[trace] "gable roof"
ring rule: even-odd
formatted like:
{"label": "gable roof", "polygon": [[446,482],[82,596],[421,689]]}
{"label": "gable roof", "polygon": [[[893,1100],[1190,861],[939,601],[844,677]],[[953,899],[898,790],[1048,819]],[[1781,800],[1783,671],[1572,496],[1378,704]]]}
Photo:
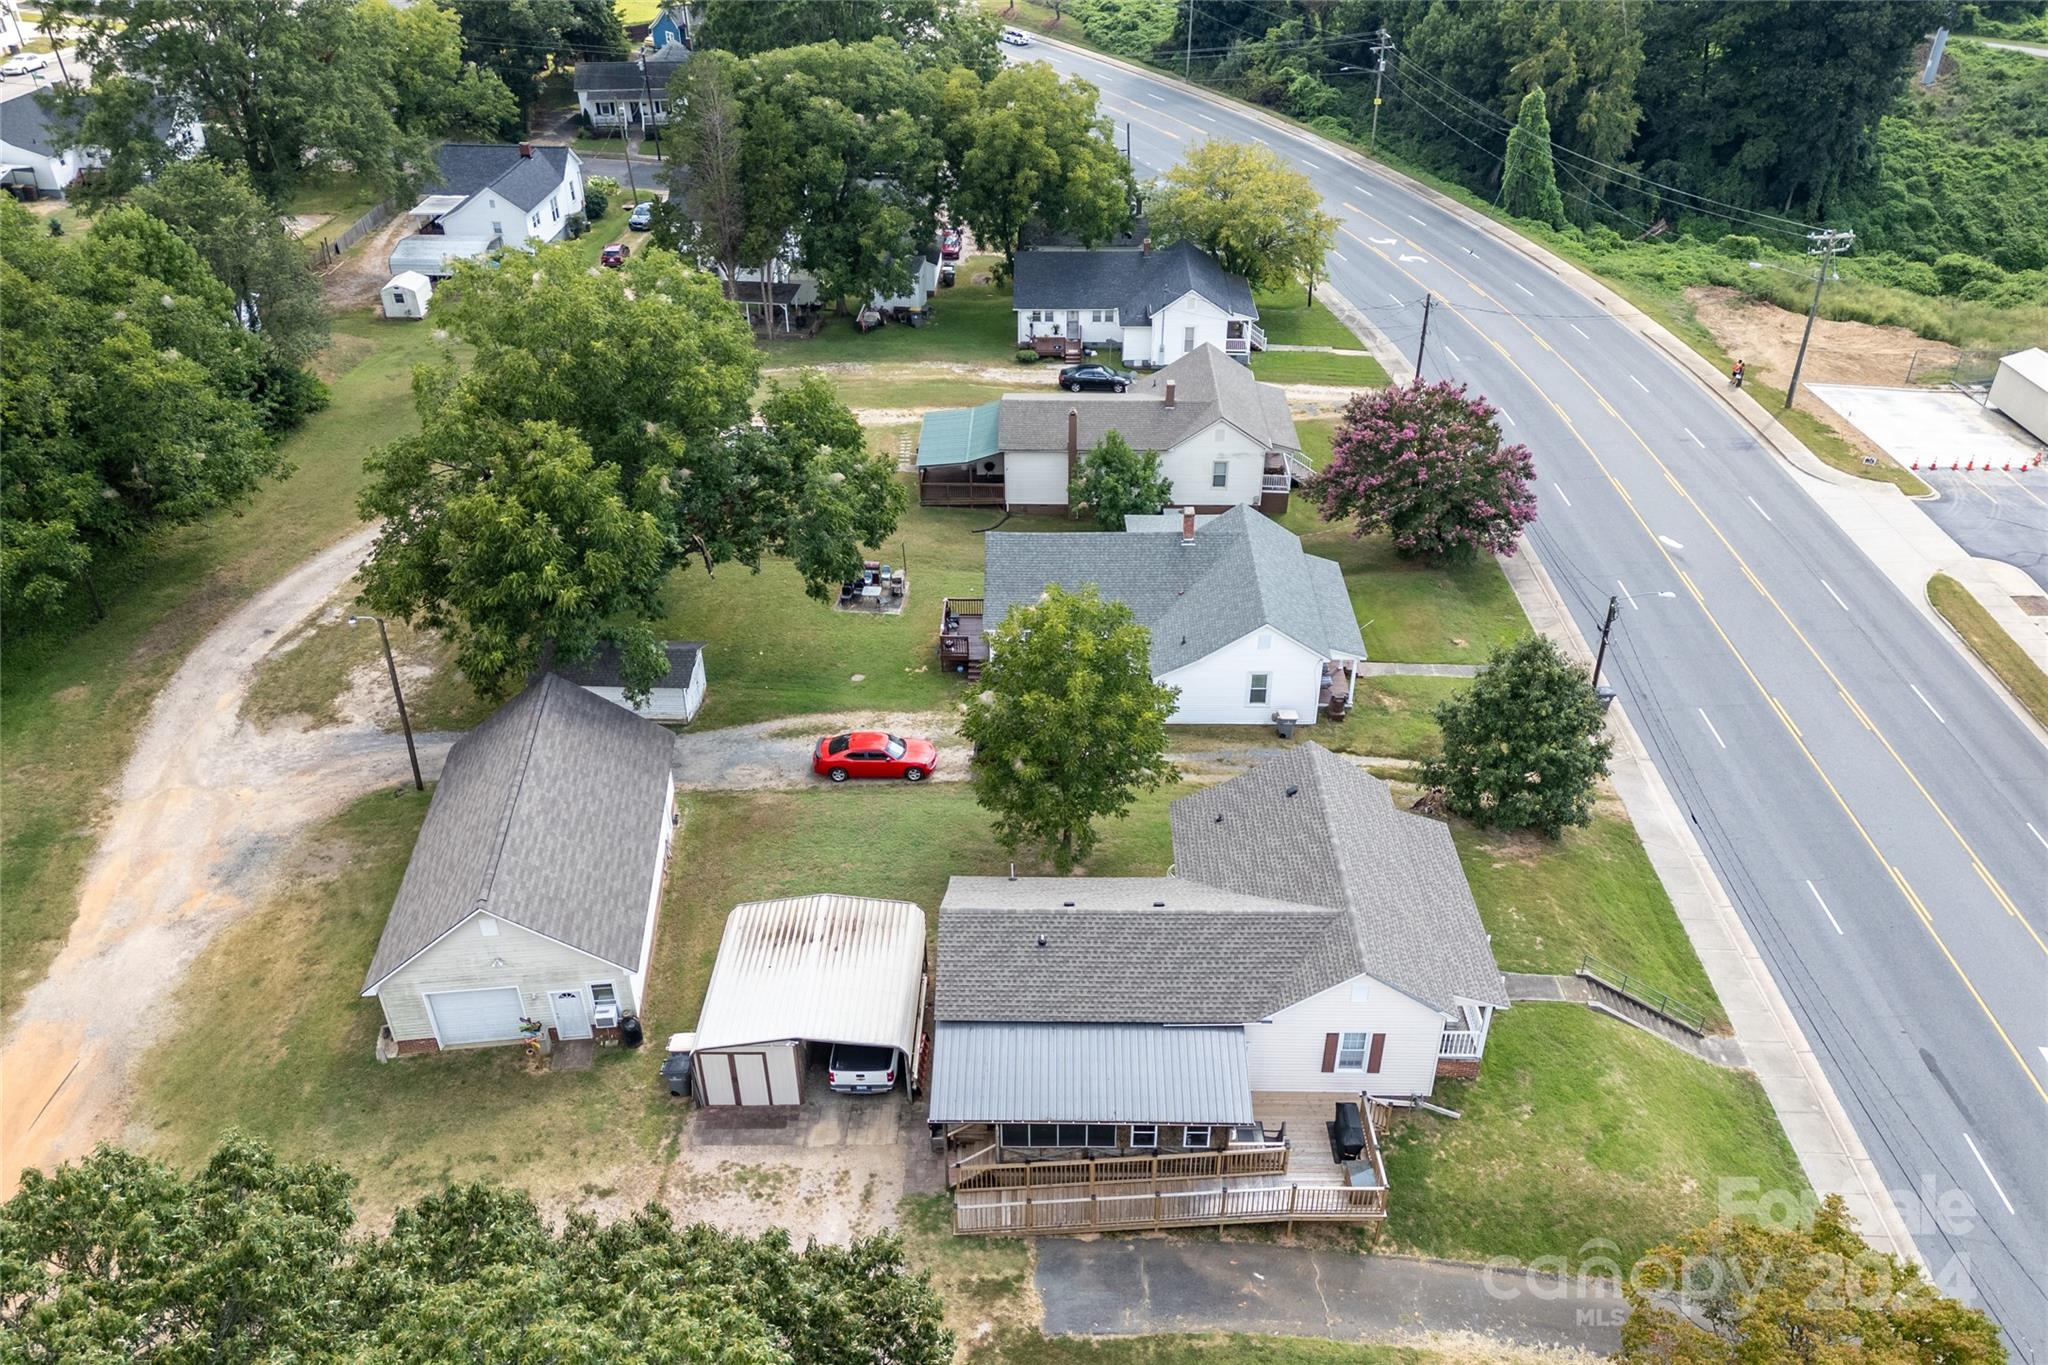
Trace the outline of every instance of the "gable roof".
{"label": "gable roof", "polygon": [[1162,249],[1030,250],[1018,252],[1014,268],[1013,308],[1117,308],[1124,325],[1147,325],[1155,312],[1192,291],[1234,316],[1257,318],[1258,312],[1246,279],[1226,271],[1213,257],[1185,239]]}
{"label": "gable roof", "polygon": [[[73,140],[76,128],[44,104],[43,96],[52,92],[48,86],[14,93],[0,104],[0,141],[33,155],[54,159],[78,146]],[[181,133],[166,104],[159,100],[150,111],[150,123],[157,139],[168,144],[181,153],[189,148],[189,137]],[[81,112],[90,107],[92,101],[89,95],[82,98]]]}
{"label": "gable roof", "polygon": [[573,152],[568,147],[539,144],[526,144],[532,155],[522,155],[520,144],[445,143],[436,150],[437,180],[425,189],[471,197],[487,189],[524,210],[531,210],[559,188],[571,169]]}
{"label": "gable roof", "polygon": [[480,910],[629,970],[638,971],[674,743],[667,731],[552,674],[544,675],[452,746],[365,982],[366,993],[431,944]]}
{"label": "gable roof", "polygon": [[1155,676],[1189,664],[1261,627],[1270,627],[1325,655],[1365,658],[1365,646],[1338,566],[1303,553],[1298,535],[1242,505],[1197,526],[1192,544],[1183,544],[1179,531],[1141,531],[1079,536],[1057,533],[990,532],[985,538],[985,621],[993,630],[1012,607],[1035,603],[1050,583],[1072,590],[1094,582],[1104,598],[1124,602],[1151,632],[1151,662]]}
{"label": "gable roof", "polygon": [[[998,448],[1007,451],[1062,451],[1066,449],[1068,411],[1077,413],[1079,447],[1087,451],[1112,429],[1122,434],[1135,449],[1164,451],[1224,420],[1270,450],[1298,453],[1302,449],[1282,388],[1258,380],[1248,368],[1207,342],[1163,368],[1135,379],[1125,394],[1048,391],[1005,394],[999,401]],[[1174,406],[1164,404],[1167,383],[1175,385]]]}
{"label": "gable roof", "polygon": [[[556,664],[551,672],[581,687],[619,687],[623,685],[618,646],[602,642],[588,659],[574,664]],[[664,642],[662,646],[668,665],[666,673],[652,684],[653,688],[686,689],[694,673],[701,645],[693,642]]]}
{"label": "gable roof", "polygon": [[915,1058],[926,940],[924,910],[911,902],[822,894],[737,905],[726,919],[712,975],[698,1018],[695,1045],[698,1050],[789,1039],[894,1047]]}
{"label": "gable roof", "polygon": [[1385,782],[1310,742],[1262,764],[1241,776],[1177,801],[1171,809],[1175,863],[1182,875],[1237,891],[1347,911],[1362,969],[1433,1007],[1448,1011],[1454,996],[1497,1005],[1507,1004],[1502,979],[1447,825],[1395,807]]}
{"label": "gable roof", "polygon": [[579,61],[573,71],[573,89],[580,93],[631,93],[645,99],[650,90],[656,98],[666,98],[668,81],[690,55],[688,50],[677,45],[666,45],[647,56],[645,72],[637,60],[615,61]]}

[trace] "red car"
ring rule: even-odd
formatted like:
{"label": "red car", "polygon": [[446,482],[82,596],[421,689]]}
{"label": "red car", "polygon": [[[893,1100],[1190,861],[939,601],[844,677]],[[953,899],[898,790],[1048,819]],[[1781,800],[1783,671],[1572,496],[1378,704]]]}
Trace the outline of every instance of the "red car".
{"label": "red car", "polygon": [[905,739],[877,731],[855,731],[820,739],[814,749],[813,771],[837,783],[853,778],[899,778],[914,782],[924,780],[936,766],[937,750],[929,740],[914,738]]}
{"label": "red car", "polygon": [[957,229],[947,229],[941,234],[941,261],[957,261],[961,255],[962,245],[962,235]]}
{"label": "red car", "polygon": [[630,248],[625,242],[615,242],[605,246],[601,251],[600,264],[607,267],[617,268],[622,266],[630,253]]}

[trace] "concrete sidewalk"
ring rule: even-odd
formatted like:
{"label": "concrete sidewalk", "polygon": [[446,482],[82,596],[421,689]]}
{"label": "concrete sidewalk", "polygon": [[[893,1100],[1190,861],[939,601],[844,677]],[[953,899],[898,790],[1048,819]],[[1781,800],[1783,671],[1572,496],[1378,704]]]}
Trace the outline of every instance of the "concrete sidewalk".
{"label": "concrete sidewalk", "polygon": [[1608,1355],[1617,1349],[1626,1304],[1612,1282],[1566,1280],[1517,1269],[1497,1269],[1460,1263],[1258,1244],[1202,1243],[1153,1239],[1078,1240],[1045,1237],[1037,1242],[1036,1286],[1046,1307],[1043,1329],[1049,1335],[1118,1335],[1219,1331],[1329,1338],[1337,1341],[1417,1342],[1432,1333],[1467,1333],[1524,1347],[1563,1348]]}

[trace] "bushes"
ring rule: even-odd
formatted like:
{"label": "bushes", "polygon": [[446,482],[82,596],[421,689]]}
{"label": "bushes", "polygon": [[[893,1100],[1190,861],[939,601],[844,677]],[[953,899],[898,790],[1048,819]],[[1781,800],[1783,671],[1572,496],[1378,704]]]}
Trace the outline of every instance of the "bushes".
{"label": "bushes", "polygon": [[608,177],[591,177],[585,184],[585,202],[588,219],[592,221],[602,219],[620,190],[619,182]]}
{"label": "bushes", "polygon": [[1764,254],[1763,243],[1758,236],[1743,234],[1725,234],[1716,244],[1716,249],[1726,256],[1743,261],[1755,259]]}
{"label": "bushes", "polygon": [[1971,284],[1980,283],[1994,285],[2003,281],[2003,272],[1995,263],[1963,253],[1948,253],[1938,257],[1933,264],[1933,271],[1943,292],[1961,295]]}

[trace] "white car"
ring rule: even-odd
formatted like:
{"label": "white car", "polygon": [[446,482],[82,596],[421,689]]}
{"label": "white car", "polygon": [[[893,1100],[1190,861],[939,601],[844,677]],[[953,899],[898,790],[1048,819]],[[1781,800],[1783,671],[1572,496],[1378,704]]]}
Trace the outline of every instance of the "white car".
{"label": "white car", "polygon": [[50,65],[49,58],[40,54],[28,53],[21,53],[0,64],[0,76],[25,76],[47,69]]}
{"label": "white car", "polygon": [[1031,41],[1028,35],[1015,28],[1005,28],[1000,34],[1000,41],[1007,45],[1023,47],[1031,45]]}

